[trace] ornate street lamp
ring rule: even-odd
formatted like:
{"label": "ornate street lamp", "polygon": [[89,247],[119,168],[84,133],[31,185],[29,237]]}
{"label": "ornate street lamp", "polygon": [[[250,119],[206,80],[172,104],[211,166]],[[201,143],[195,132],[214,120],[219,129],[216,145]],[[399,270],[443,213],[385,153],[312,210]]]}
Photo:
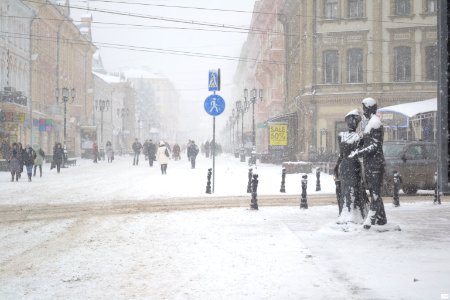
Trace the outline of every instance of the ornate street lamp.
{"label": "ornate street lamp", "polygon": [[[254,88],[251,90],[250,101],[252,104],[252,144],[253,150],[256,150],[256,140],[255,121],[255,104],[258,97],[261,102],[263,98],[263,91],[262,89],[256,90],[258,89]],[[244,98],[246,102],[248,98],[248,89],[244,89]]]}
{"label": "ornate street lamp", "polygon": [[[75,98],[76,98],[76,92],[75,88],[70,89],[66,87],[60,88],[62,89],[57,88],[55,89],[55,93],[56,101],[59,105],[60,101],[60,98],[64,105],[64,138],[63,142],[64,146],[64,151],[66,152],[67,150],[66,144],[67,142],[67,104],[69,101],[69,104],[73,103]],[[63,161],[62,165],[64,166],[65,164],[65,157],[64,157],[67,154],[63,155]]]}
{"label": "ornate street lamp", "polygon": [[95,110],[100,111],[101,115],[101,147],[103,147],[103,114],[104,112],[109,110],[110,106],[110,101],[108,100],[96,100],[95,103]]}
{"label": "ornate street lamp", "polygon": [[245,156],[244,137],[244,113],[248,111],[249,104],[247,100],[246,100],[243,102],[239,100],[240,101],[236,101],[236,106],[237,116],[241,115],[241,143],[240,156],[240,160],[241,162],[245,162]]}

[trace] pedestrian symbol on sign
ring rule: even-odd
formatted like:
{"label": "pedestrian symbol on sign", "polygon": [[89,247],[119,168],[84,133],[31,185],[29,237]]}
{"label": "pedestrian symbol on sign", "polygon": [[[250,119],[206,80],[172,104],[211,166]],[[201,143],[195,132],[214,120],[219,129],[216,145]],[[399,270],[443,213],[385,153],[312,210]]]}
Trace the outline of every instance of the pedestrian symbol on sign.
{"label": "pedestrian symbol on sign", "polygon": [[219,115],[224,111],[225,107],[225,103],[224,99],[221,96],[214,94],[207,97],[204,103],[204,107],[206,112],[210,115],[215,116]]}
{"label": "pedestrian symbol on sign", "polygon": [[220,91],[220,69],[216,69],[218,70],[209,70],[208,85],[208,90],[211,91]]}

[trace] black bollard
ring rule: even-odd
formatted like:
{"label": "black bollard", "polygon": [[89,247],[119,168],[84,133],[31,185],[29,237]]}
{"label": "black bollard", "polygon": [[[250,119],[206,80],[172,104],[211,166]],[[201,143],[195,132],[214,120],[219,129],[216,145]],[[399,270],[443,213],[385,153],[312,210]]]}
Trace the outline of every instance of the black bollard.
{"label": "black bollard", "polygon": [[248,175],[247,193],[252,193],[252,168],[249,168]]}
{"label": "black bollard", "polygon": [[211,194],[211,180],[212,170],[210,167],[208,170],[207,177],[207,181],[206,192],[207,194]]}
{"label": "black bollard", "polygon": [[341,215],[344,203],[342,196],[341,189],[341,181],[338,177],[334,177],[335,184],[336,188],[335,190],[336,192],[336,196],[338,205],[339,215]]}
{"label": "black bollard", "polygon": [[282,178],[280,191],[281,193],[285,193],[286,192],[285,187],[285,183],[286,169],[284,168],[282,168]]}
{"label": "black bollard", "polygon": [[441,202],[439,191],[438,180],[437,172],[435,172],[434,181],[435,179],[435,186],[434,199],[433,203],[435,204],[439,204],[440,206]]}
{"label": "black bollard", "polygon": [[308,208],[307,199],[307,176],[306,174],[302,176],[301,184],[302,190],[301,197],[300,208],[306,209]]}
{"label": "black bollard", "polygon": [[258,178],[258,174],[253,174],[252,187],[252,196],[251,200],[250,209],[254,210],[258,210],[257,197]]}
{"label": "black bollard", "polygon": [[395,207],[396,207],[400,206],[399,199],[399,193],[401,182],[401,178],[400,174],[396,171],[394,171],[393,180],[394,185],[393,190],[393,203]]}
{"label": "black bollard", "polygon": [[316,171],[316,191],[321,191],[320,178],[320,168],[317,168]]}

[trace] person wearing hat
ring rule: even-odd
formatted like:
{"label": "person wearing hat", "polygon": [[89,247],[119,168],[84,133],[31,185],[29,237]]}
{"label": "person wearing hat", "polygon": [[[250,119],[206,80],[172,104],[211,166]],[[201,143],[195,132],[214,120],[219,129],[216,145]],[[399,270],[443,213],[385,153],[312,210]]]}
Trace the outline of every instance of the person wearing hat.
{"label": "person wearing hat", "polygon": [[147,154],[150,168],[151,167],[153,167],[153,163],[156,158],[155,156],[157,151],[156,144],[154,143],[153,142],[151,138],[148,142],[147,149]]}
{"label": "person wearing hat", "polygon": [[157,160],[160,165],[162,174],[163,175],[167,174],[167,167],[170,157],[170,155],[169,150],[168,150],[164,141],[160,141],[159,146],[157,150],[156,157]]}
{"label": "person wearing hat", "polygon": [[340,153],[334,172],[334,176],[340,180],[341,194],[338,204],[343,205],[339,207],[339,218],[337,222],[339,224],[344,224],[349,222],[362,224],[366,213],[366,206],[361,196],[361,190],[362,168],[360,161],[357,157],[348,157],[352,151],[358,149],[360,143],[361,137],[356,131],[358,126],[361,121],[361,116],[358,110],[354,109],[345,116],[345,121],[348,127],[348,132],[340,132],[338,135],[338,141]]}
{"label": "person wearing hat", "polygon": [[362,145],[359,149],[352,152],[349,157],[362,157],[363,161],[365,180],[371,196],[370,209],[364,224],[364,229],[370,229],[372,225],[385,225],[387,221],[384,205],[381,196],[381,191],[382,187],[385,163],[383,149],[384,130],[383,125],[380,119],[376,114],[377,110],[377,101],[374,99],[369,97],[362,100],[363,112],[364,116],[368,121],[363,134]]}

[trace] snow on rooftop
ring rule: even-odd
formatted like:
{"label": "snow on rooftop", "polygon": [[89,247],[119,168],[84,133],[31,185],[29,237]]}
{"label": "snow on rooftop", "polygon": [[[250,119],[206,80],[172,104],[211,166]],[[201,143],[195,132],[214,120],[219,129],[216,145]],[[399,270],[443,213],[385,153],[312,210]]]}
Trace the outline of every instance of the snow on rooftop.
{"label": "snow on rooftop", "polygon": [[143,69],[139,69],[129,68],[130,69],[126,69],[122,70],[126,78],[137,78],[156,79],[161,79],[166,78],[158,74]]}
{"label": "snow on rooftop", "polygon": [[120,77],[111,75],[107,75],[96,72],[93,72],[94,75],[100,78],[104,81],[108,83],[119,83],[121,82]]}
{"label": "snow on rooftop", "polygon": [[378,109],[378,112],[395,112],[404,115],[408,117],[412,117],[416,115],[421,113],[437,111],[437,98],[433,98],[427,100],[415,102],[406,103],[390,106],[385,107]]}

